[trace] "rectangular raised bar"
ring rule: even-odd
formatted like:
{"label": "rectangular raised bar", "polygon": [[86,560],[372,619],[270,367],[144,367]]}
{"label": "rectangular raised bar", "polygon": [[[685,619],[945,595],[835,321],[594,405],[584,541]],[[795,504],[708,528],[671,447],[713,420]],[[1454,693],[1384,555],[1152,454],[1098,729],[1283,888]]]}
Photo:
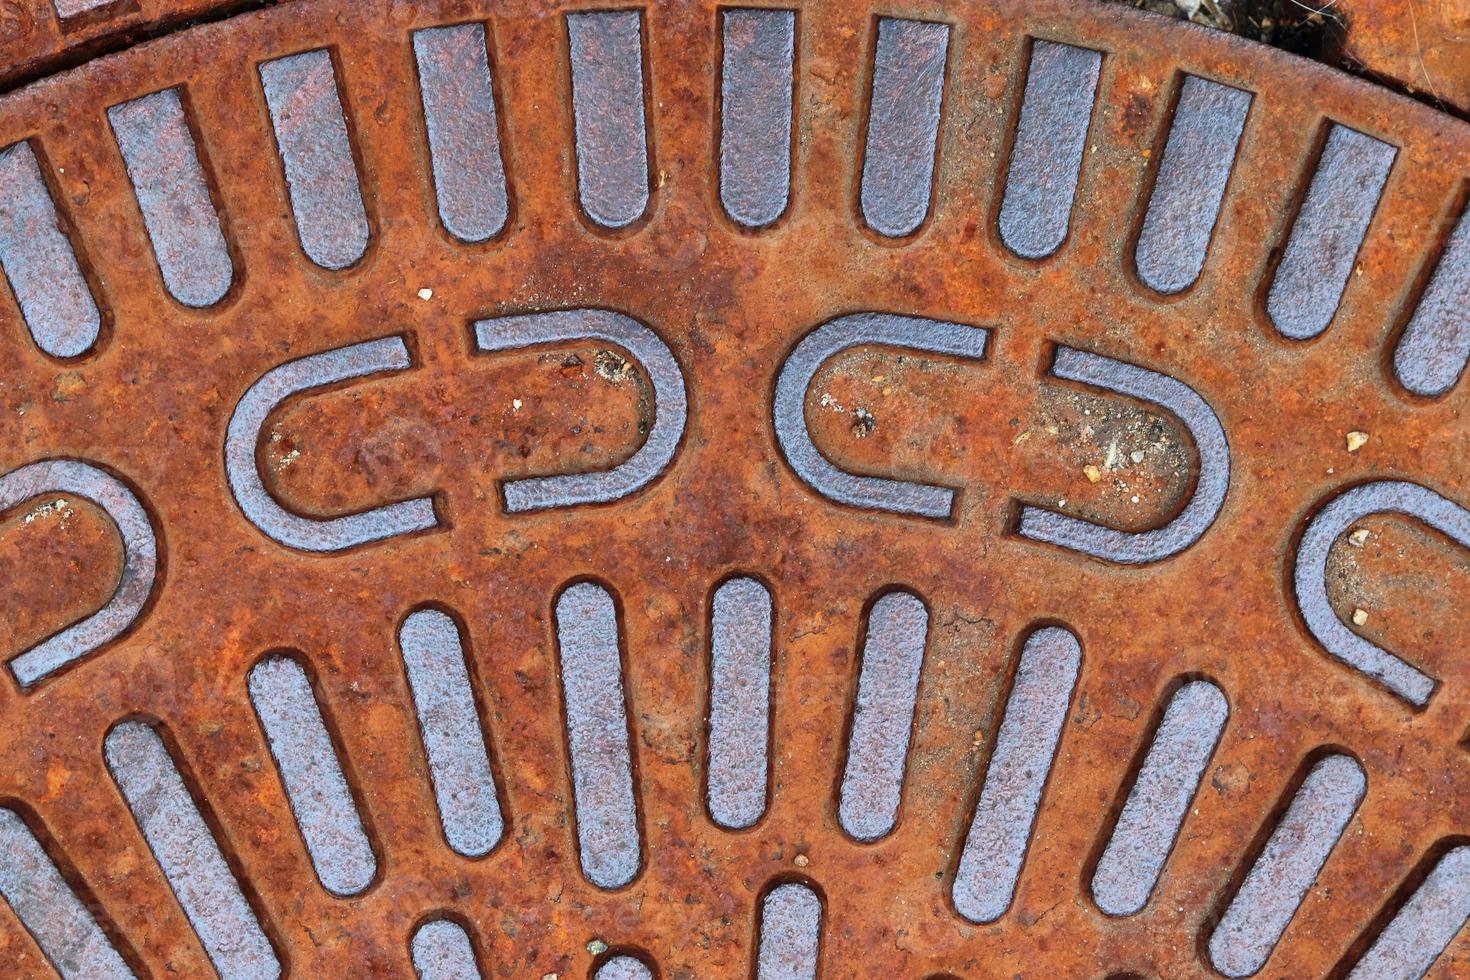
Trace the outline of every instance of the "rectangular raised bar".
{"label": "rectangular raised bar", "polygon": [[258,68],[284,170],[297,233],[304,252],[315,264],[338,271],[354,264],[366,253],[370,231],[331,55],[320,48],[261,63]]}
{"label": "rectangular raised bar", "polygon": [[708,805],[714,821],[725,828],[751,827],[765,811],[767,801],[772,612],[771,596],[760,582],[749,578],[736,578],[722,584],[713,596],[711,622],[711,681],[709,727]]}
{"label": "rectangular raised bar", "polygon": [[885,17],[879,20],[860,191],[862,214],[869,227],[885,237],[902,237],[916,232],[930,211],[949,38],[948,24]]}
{"label": "rectangular raised bar", "polygon": [[720,189],[722,206],[733,221],[747,228],[759,228],[775,222],[786,209],[790,195],[794,82],[795,12],[783,10],[734,9],[722,13],[723,55],[721,78]]}
{"label": "rectangular raised bar", "polygon": [[248,677],[249,694],[264,731],[297,824],[316,873],[326,890],[341,897],[363,892],[375,876],[378,865],[310,683],[302,666],[289,656],[272,655],[255,664]]}
{"label": "rectangular raised bar", "polygon": [[101,315],[43,177],[35,154],[28,142],[19,142],[0,151],[0,196],[5,206],[0,208],[0,262],[33,340],[42,351],[54,357],[76,357],[93,348],[101,330]]}
{"label": "rectangular raised bar", "polygon": [[447,231],[464,242],[487,241],[502,230],[508,218],[509,205],[485,28],[480,23],[417,30],[413,36],[438,212]]}
{"label": "rectangular raised bar", "polygon": [[556,622],[581,866],[589,881],[605,889],[617,888],[632,882],[642,863],[616,611],[611,596],[602,588],[589,582],[567,587],[556,604]]}
{"label": "rectangular raised bar", "polygon": [[503,823],[486,743],[472,689],[457,625],[448,615],[435,609],[415,611],[405,621],[400,632],[400,644],[422,737],[429,762],[431,778],[442,825],[450,847],[462,855],[477,857],[489,853],[501,839]]}
{"label": "rectangular raised bar", "polygon": [[281,966],[255,915],[158,732],[143,722],[129,721],[117,725],[105,739],[106,762],[153,855],[222,980],[269,980],[280,975]]}
{"label": "rectangular raised bar", "polygon": [[108,115],[166,287],[173,298],[190,307],[207,307],[221,300],[233,281],[233,267],[217,211],[212,200],[193,135],[187,123],[178,90],[171,88],[109,108]]}
{"label": "rectangular raised bar", "polygon": [[1198,280],[1206,256],[1252,100],[1250,93],[1188,74],[1183,80],[1135,252],[1135,264],[1141,281],[1164,295],[1181,292]]}
{"label": "rectangular raised bar", "polygon": [[609,229],[625,228],[644,214],[650,196],[642,55],[641,14],[634,10],[567,14],[571,68],[578,192],[582,208],[592,222]]}

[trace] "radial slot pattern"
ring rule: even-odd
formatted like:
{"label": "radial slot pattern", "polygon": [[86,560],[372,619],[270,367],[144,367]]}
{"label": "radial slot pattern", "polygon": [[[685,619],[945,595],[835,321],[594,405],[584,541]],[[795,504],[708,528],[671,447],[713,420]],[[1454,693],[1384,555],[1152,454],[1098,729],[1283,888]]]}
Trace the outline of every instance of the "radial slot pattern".
{"label": "radial slot pattern", "polygon": [[736,578],[723,583],[713,595],[711,615],[711,677],[709,713],[707,799],[710,816],[723,827],[740,828],[752,826],[766,810],[769,768],[772,607],[771,595],[760,582],[750,578]]}
{"label": "radial slot pattern", "polygon": [[1225,724],[1229,708],[1219,688],[1207,681],[1188,682],[1171,698],[1091,880],[1092,895],[1102,910],[1111,915],[1132,915],[1143,908],[1160,875]]}
{"label": "radial slot pattern", "polygon": [[108,115],[168,291],[177,301],[192,307],[207,307],[222,299],[232,282],[233,266],[178,89],[169,89],[108,109]]}
{"label": "radial slot pattern", "polygon": [[822,900],[805,884],[793,882],[779,885],[769,891],[760,905],[759,938],[756,966],[756,980],[813,980],[817,975],[820,951],[822,916]]}
{"label": "radial slot pattern", "polygon": [[876,600],[869,613],[855,700],[852,708],[847,758],[839,795],[839,818],[845,831],[858,840],[871,841],[889,834],[897,820],[928,628],[928,611],[915,595],[895,591]]}
{"label": "radial slot pattern", "polygon": [[286,180],[296,229],[302,248],[311,261],[327,269],[338,270],[354,265],[365,254],[369,239],[369,226],[331,56],[326,50],[313,50],[260,64],[259,71]]}
{"label": "radial slot pattern", "polygon": [[[13,675],[0,770],[0,891],[16,922],[0,943],[69,977],[196,972],[241,977],[394,973],[594,977],[890,975],[944,979],[1034,968],[1075,976],[1454,974],[1469,908],[1456,569],[1365,627],[1334,612],[1328,552],[1375,514],[1400,515],[1458,562],[1469,539],[1457,394],[1470,348],[1464,127],[1419,106],[1202,32],[1052,6],[909,10],[790,3],[791,10],[689,4],[596,10],[296,3],[182,19],[167,0],[140,0],[155,42],[81,34],[115,5],[58,0],[74,55],[0,105],[0,261],[11,289],[9,370],[0,382],[0,531],[22,542],[13,592],[54,583],[56,621],[4,653]],[[1178,452],[1177,490],[1127,508],[1108,496],[1151,465],[1111,453],[1105,480],[1030,486],[1038,445],[1105,431],[1116,411],[1141,412]],[[100,505],[107,562],[72,557],[54,496]],[[72,600],[76,568],[120,576],[91,615]],[[1348,426],[1372,429],[1366,449],[1343,451]],[[625,395],[631,422],[593,414]]]}
{"label": "radial slot pattern", "polygon": [[1349,756],[1330,755],[1317,761],[1305,778],[1211,934],[1208,943],[1209,960],[1217,970],[1228,977],[1247,977],[1259,971],[1286,929],[1365,793],[1366,779],[1361,766]]}
{"label": "radial slot pattern", "polygon": [[1074,635],[1060,626],[1037,629],[1024,642],[1004,712],[952,886],[952,897],[959,914],[980,924],[998,919],[1010,906],[1080,668],[1082,651]]}
{"label": "radial slot pattern", "polygon": [[1267,295],[1266,310],[1279,333],[1294,340],[1311,339],[1324,331],[1332,322],[1397,151],[1394,147],[1352,129],[1334,123],[1329,132]]}
{"label": "radial slot pattern", "polygon": [[256,914],[244,894],[207,821],[185,783],[173,756],[156,730],[142,722],[128,721],[118,724],[105,739],[106,762],[153,855],[216,970],[224,980],[267,980],[281,975],[280,964]]}
{"label": "radial slot pattern", "polygon": [[400,630],[400,644],[432,776],[441,821],[450,847],[462,855],[477,857],[489,853],[500,840],[503,824],[494,779],[458,629],[451,617],[437,610],[422,610],[409,615]]}
{"label": "radial slot pattern", "polygon": [[19,814],[9,808],[0,808],[0,895],[36,940],[52,966],[67,980],[107,980],[134,976],[83,900],[70,887]]}
{"label": "radial slot pattern", "polygon": [[101,315],[30,143],[20,142],[0,150],[0,194],[7,204],[0,212],[0,263],[36,346],[54,357],[72,357],[84,354],[96,345],[101,329]]}
{"label": "radial slot pattern", "polygon": [[508,219],[509,203],[484,25],[464,24],[449,27],[424,29],[414,33],[413,40],[440,220],[451,234],[464,242],[484,242],[500,232]]}
{"label": "radial slot pattern", "polygon": [[631,882],[641,867],[641,843],[633,781],[634,773],[629,744],[629,727],[623,686],[621,642],[612,596],[597,584],[581,583],[567,587],[556,604],[557,634],[581,865],[586,877],[601,888],[618,888]]}
{"label": "radial slot pattern", "polygon": [[321,883],[331,893],[344,896],[357,894],[367,887],[377,874],[377,862],[306,672],[294,658],[274,654],[260,661],[249,673],[249,692],[279,772],[302,838]]}

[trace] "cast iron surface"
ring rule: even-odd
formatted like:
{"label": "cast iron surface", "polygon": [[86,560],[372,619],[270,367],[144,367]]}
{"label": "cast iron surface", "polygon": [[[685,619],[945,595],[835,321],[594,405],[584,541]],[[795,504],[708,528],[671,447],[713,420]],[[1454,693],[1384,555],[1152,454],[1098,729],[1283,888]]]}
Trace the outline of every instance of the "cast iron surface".
{"label": "cast iron surface", "polygon": [[293,1],[261,9],[159,0],[101,5],[0,0],[9,85],[0,108],[0,560],[0,972],[5,975],[666,977],[1458,976],[1470,961],[1470,747],[1470,419],[1470,224],[1457,226],[1470,174],[1470,125],[1374,86],[1241,40],[1117,8],[1073,3],[792,3],[786,12],[733,11],[702,0],[654,4]]}

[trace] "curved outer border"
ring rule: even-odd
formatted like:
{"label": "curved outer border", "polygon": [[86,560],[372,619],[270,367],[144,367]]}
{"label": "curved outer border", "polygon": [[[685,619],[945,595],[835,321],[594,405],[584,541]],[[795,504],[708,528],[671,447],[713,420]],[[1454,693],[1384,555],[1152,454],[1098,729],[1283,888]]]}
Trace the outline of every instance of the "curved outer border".
{"label": "curved outer border", "polygon": [[1358,635],[1341,622],[1332,609],[1326,592],[1326,563],[1333,541],[1350,526],[1368,515],[1393,512],[1415,518],[1470,549],[1470,510],[1420,485],[1404,481],[1377,481],[1349,488],[1330,501],[1309,521],[1296,551],[1294,583],[1297,606],[1310,632],[1329,654],[1360,671],[1419,709],[1426,705],[1438,682],[1392,653]]}
{"label": "curved outer border", "polygon": [[852,474],[833,465],[813,444],[803,411],[807,393],[818,370],[829,359],[843,351],[866,343],[947,355],[973,360],[984,359],[990,328],[883,313],[867,312],[843,316],[823,323],[800,340],[781,366],[773,397],[773,424],[783,454],[799,478],[822,496],[839,503],[945,520],[952,516],[956,491],[948,487]]}
{"label": "curved outer border", "polygon": [[109,601],[99,610],[12,658],[7,665],[22,688],[29,688],[56,671],[88,655],[125,632],[140,615],[153,590],[157,569],[157,541],[147,513],[135,494],[115,477],[92,465],[76,460],[58,459],[28,464],[0,477],[0,513],[46,493],[67,493],[89,500],[101,508],[113,522],[122,538],[124,559],[118,583]]}
{"label": "curved outer border", "polygon": [[1214,411],[1196,391],[1173,377],[1097,354],[1064,346],[1057,348],[1052,375],[1155,404],[1172,413],[1185,425],[1196,445],[1200,461],[1198,476],[1190,500],[1174,518],[1161,527],[1141,532],[1122,531],[1040,507],[1022,506],[1017,532],[1023,537],[1056,545],[1108,561],[1129,564],[1153,563],[1179,553],[1197,541],[1210,527],[1222,507],[1229,486],[1230,456],[1226,436]]}
{"label": "curved outer border", "polygon": [[235,500],[251,524],[282,545],[310,552],[330,552],[438,526],[431,497],[415,498],[328,520],[305,518],[282,509],[264,486],[255,455],[263,428],[272,411],[291,396],[339,382],[375,374],[405,370],[411,366],[411,356],[402,335],[353,344],[290,361],[268,371],[249,388],[237,404],[227,429],[224,452],[226,473]]}
{"label": "curved outer border", "polygon": [[507,512],[514,513],[616,501],[648,485],[669,466],[685,431],[688,409],[687,392],[683,372],[669,347],[651,328],[629,316],[608,310],[585,308],[541,313],[523,314],[480,320],[473,325],[476,350],[487,353],[510,351],[545,344],[585,341],[603,342],[623,348],[641,364],[653,388],[655,398],[653,422],[642,445],[630,458],[608,470],[503,481],[501,487]]}

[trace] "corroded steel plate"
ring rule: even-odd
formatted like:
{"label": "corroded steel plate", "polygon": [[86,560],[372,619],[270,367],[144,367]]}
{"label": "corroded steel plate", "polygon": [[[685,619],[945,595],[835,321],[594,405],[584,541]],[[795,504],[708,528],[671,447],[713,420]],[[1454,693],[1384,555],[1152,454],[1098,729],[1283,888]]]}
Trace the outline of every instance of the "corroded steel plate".
{"label": "corroded steel plate", "polygon": [[1118,9],[1066,3],[793,4],[792,10],[663,5],[292,2],[248,12],[141,1],[77,14],[12,3],[51,35],[14,48],[20,86],[0,99],[0,344],[0,652],[0,959],[7,975],[537,977],[1458,976],[1470,956],[1470,758],[1470,630],[1469,222],[1463,221],[1470,128],[1419,103],[1250,43]]}

